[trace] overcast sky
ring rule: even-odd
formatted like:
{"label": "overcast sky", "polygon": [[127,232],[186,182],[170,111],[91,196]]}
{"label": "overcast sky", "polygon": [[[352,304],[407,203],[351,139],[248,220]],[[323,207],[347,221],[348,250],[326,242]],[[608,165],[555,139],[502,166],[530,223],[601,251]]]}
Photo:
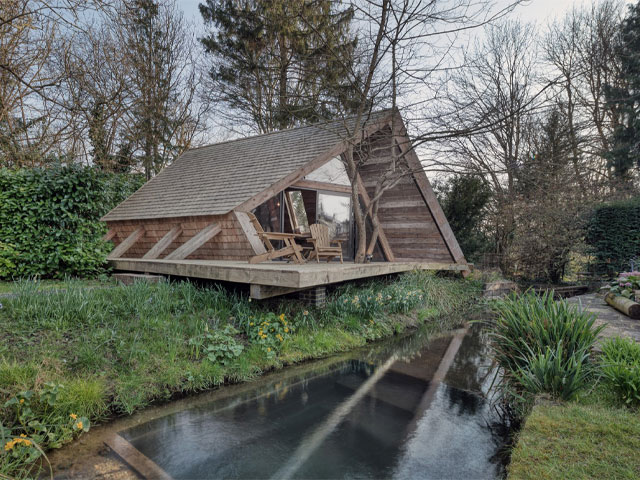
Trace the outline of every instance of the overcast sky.
{"label": "overcast sky", "polygon": [[[580,5],[584,3],[591,3],[581,0],[529,0],[517,8],[516,15],[526,21],[532,21],[542,25],[555,18],[560,16],[574,5]],[[179,4],[185,13],[186,17],[194,21],[198,27],[198,31],[203,28],[202,19],[199,13],[198,5],[203,0],[179,0]],[[509,5],[510,0],[499,0],[499,4]]]}

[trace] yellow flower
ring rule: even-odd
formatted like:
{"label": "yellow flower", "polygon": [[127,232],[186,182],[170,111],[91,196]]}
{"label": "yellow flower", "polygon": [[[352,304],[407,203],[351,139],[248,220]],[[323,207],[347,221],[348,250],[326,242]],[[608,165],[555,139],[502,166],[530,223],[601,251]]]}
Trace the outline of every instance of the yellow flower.
{"label": "yellow flower", "polygon": [[287,333],[289,332],[289,328],[287,327],[286,326],[284,330],[286,334]]}
{"label": "yellow flower", "polygon": [[77,422],[75,426],[80,430],[83,429],[83,424],[80,420],[79,422]]}
{"label": "yellow flower", "polygon": [[31,446],[32,442],[30,440],[24,439],[23,438],[22,442],[24,445],[28,447]]}
{"label": "yellow flower", "polygon": [[77,415],[73,413],[72,414],[71,412],[70,417],[72,420],[76,420],[77,419]]}
{"label": "yellow flower", "polygon": [[309,312],[306,310],[303,312],[304,317],[305,316],[307,316]]}
{"label": "yellow flower", "polygon": [[285,315],[283,312],[279,317],[281,321],[284,321],[285,317]]}
{"label": "yellow flower", "polygon": [[21,398],[19,401],[20,404],[23,404],[25,400]]}
{"label": "yellow flower", "polygon": [[9,441],[7,442],[6,442],[4,447],[5,451],[9,451],[14,448],[15,444],[15,442],[13,441]]}
{"label": "yellow flower", "polygon": [[27,435],[23,433],[19,435],[21,436],[19,437],[26,438],[27,436]]}
{"label": "yellow flower", "polygon": [[267,349],[268,352],[271,352],[271,348],[269,346]]}

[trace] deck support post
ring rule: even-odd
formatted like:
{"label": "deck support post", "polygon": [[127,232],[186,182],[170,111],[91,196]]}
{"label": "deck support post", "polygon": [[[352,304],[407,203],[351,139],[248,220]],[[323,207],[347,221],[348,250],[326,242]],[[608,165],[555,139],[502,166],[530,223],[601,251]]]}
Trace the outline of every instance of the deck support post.
{"label": "deck support post", "polygon": [[326,306],[326,286],[318,286],[308,289],[304,290],[299,293],[299,298],[305,303],[311,306],[318,307],[322,308]]}

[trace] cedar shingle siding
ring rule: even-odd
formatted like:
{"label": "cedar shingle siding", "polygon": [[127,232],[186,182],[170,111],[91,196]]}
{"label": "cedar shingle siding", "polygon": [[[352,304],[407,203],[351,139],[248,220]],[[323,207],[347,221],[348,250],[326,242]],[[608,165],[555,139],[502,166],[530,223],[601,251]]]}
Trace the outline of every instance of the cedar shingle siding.
{"label": "cedar shingle siding", "polygon": [[[114,245],[119,245],[141,226],[145,232],[138,240],[134,234],[128,243],[134,242],[126,252],[118,252],[121,258],[142,258],[172,229],[181,233],[157,258],[162,260],[214,222],[220,228],[217,234],[201,245],[197,238],[186,249],[199,247],[185,258],[193,260],[248,260],[262,248],[251,225],[246,225],[239,211],[245,211],[259,205],[338,154],[346,131],[344,122],[340,121],[297,128],[191,149],[102,218],[112,232]],[[404,261],[451,263],[466,263],[457,243],[414,152],[410,151],[403,159],[414,173],[405,177],[396,185],[382,195],[378,216],[385,236],[375,253],[375,260],[387,258]],[[367,143],[361,154],[366,156],[361,172],[362,181],[370,197],[377,181],[390,162],[391,110],[374,113],[367,123]],[[308,213],[315,217],[314,195],[306,191],[310,207]],[[399,135],[409,147],[411,143],[402,130]]]}

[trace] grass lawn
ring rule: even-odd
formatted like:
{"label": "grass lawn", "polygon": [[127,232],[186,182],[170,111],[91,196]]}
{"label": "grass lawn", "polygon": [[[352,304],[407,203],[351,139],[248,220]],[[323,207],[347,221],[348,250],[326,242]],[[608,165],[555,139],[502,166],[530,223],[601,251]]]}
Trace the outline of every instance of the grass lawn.
{"label": "grass lawn", "polygon": [[31,442],[48,449],[67,442],[90,424],[101,421],[114,414],[129,414],[151,403],[233,382],[249,380],[265,371],[292,363],[349,350],[429,321],[435,331],[450,328],[460,323],[461,314],[473,304],[480,293],[481,285],[475,281],[445,278],[422,272],[403,275],[394,280],[340,288],[331,295],[326,308],[315,310],[294,301],[256,302],[218,288],[202,289],[188,283],[139,284],[88,289],[79,281],[59,284],[63,289],[42,295],[38,283],[22,282],[13,288],[15,296],[1,299],[0,318],[0,406],[0,440],[11,449],[0,449],[0,474],[24,476],[29,474],[28,463],[39,455]]}
{"label": "grass lawn", "polygon": [[508,470],[510,479],[640,479],[640,412],[616,405],[616,401],[605,387],[598,387],[595,392],[564,404],[541,403],[534,407],[518,437]]}
{"label": "grass lawn", "polygon": [[[83,279],[66,280],[44,279],[37,282],[40,290],[53,290],[67,288],[71,282],[86,287],[99,287],[111,284],[113,284],[111,280]],[[11,282],[13,281],[0,281],[0,295],[5,294],[11,294],[20,288],[20,285],[26,281]]]}

